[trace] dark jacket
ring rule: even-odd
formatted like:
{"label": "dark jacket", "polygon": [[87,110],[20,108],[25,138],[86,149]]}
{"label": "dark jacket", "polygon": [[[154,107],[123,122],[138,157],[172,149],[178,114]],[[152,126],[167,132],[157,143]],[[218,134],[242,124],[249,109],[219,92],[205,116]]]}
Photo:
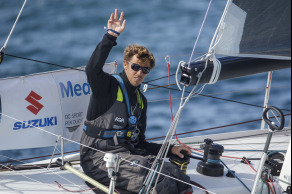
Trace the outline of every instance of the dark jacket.
{"label": "dark jacket", "polygon": [[[102,69],[111,50],[116,44],[116,38],[106,33],[102,40],[98,45],[92,55],[86,67],[86,72],[89,83],[92,90],[92,94],[90,100],[87,116],[87,120],[90,121],[95,119],[103,114],[108,111],[115,102],[117,98],[117,93],[119,85],[118,81],[112,76],[106,73]],[[139,129],[140,129],[139,142],[135,147],[136,148],[144,149],[153,155],[157,155],[161,147],[161,145],[153,143],[150,143],[145,140],[145,136],[147,115],[147,101],[144,95],[142,93],[142,97],[144,106],[140,120],[140,124]],[[135,106],[137,102],[137,98],[136,93],[139,87],[135,87],[130,84],[124,71],[120,73],[120,74],[125,84],[128,93],[131,106]],[[84,133],[80,143],[92,147],[97,147],[93,145],[100,140],[88,136]],[[81,159],[83,154],[85,154],[88,149],[81,146]],[[107,149],[102,151],[108,151]]]}

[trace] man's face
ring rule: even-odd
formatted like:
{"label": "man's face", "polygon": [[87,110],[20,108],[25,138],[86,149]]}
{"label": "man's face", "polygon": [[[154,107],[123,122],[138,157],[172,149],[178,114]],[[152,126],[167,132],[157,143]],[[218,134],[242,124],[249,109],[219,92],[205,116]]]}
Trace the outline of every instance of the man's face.
{"label": "man's face", "polygon": [[124,61],[124,67],[127,77],[131,84],[132,85],[136,87],[142,84],[142,83],[144,79],[147,75],[145,72],[144,74],[141,68],[137,71],[133,70],[131,66],[132,64],[136,64],[142,67],[150,68],[150,61],[148,61],[144,63],[139,60],[136,56],[134,56],[129,60],[131,61]]}

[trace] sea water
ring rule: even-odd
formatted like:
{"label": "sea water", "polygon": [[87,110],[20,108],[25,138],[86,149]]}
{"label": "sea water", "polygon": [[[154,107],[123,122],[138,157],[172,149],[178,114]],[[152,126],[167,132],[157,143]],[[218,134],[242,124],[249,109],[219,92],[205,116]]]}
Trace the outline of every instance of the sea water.
{"label": "sea water", "polygon": [[[126,29],[118,39],[118,44],[111,52],[107,62],[118,61],[118,72],[122,71],[123,55],[123,49],[129,44],[138,44],[145,45],[156,56],[156,67],[147,77],[145,81],[167,76],[166,56],[171,56],[170,67],[170,73],[174,74],[180,61],[188,62],[208,6],[209,0],[115,0],[33,0],[29,0],[26,5],[6,48],[6,53],[14,55],[47,62],[70,67],[77,67],[86,65],[94,49],[105,33],[104,27],[115,8],[125,12],[127,23]],[[176,132],[180,133],[205,129],[253,120],[261,118],[262,108],[211,98],[199,96],[190,100],[183,111]],[[221,81],[213,85],[207,85],[202,93],[213,96],[256,105],[263,106],[267,79],[267,73],[224,81]],[[149,102],[148,106],[147,139],[165,135],[171,124],[171,120],[168,89],[160,88],[144,93]],[[269,104],[284,109],[291,110],[291,69],[274,72]],[[30,61],[5,56],[5,60],[0,66],[0,78],[24,75],[60,69],[57,67]],[[193,58],[195,58],[207,52],[214,33],[226,4],[225,0],[213,1]],[[0,48],[4,44],[23,2],[18,0],[2,0],[0,8]],[[25,158],[53,153],[51,148],[38,149],[0,151],[0,155],[4,155],[14,158]],[[261,122],[252,122],[247,124],[221,128],[204,132],[190,134],[187,136],[244,130],[259,129]],[[172,91],[172,101],[173,115],[178,111],[181,95],[181,91]],[[156,85],[168,85],[168,79],[162,79],[152,83]],[[66,150],[78,149],[78,145],[70,145]],[[0,156],[0,162],[10,160]],[[175,83],[175,79],[172,75],[170,83]],[[193,88],[187,88],[188,92]]]}

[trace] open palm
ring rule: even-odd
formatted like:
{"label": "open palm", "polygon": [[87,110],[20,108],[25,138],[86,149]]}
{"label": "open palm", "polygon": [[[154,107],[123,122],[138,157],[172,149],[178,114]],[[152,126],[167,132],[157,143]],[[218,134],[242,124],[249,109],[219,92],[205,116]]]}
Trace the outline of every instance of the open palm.
{"label": "open palm", "polygon": [[121,12],[120,18],[118,18],[118,11],[119,10],[115,9],[115,13],[112,13],[109,20],[108,19],[108,23],[107,25],[108,29],[111,29],[119,33],[122,33],[125,29],[126,24],[126,20],[123,20],[124,16],[124,12]]}

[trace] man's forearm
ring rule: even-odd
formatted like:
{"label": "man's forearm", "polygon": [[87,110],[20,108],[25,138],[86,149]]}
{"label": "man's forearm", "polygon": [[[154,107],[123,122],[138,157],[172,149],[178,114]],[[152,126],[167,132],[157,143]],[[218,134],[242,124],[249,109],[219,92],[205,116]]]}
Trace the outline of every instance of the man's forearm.
{"label": "man's forearm", "polygon": [[95,75],[101,71],[105,63],[112,48],[112,47],[116,45],[116,40],[117,38],[108,34],[106,34],[96,48],[93,53],[86,67],[86,71],[87,75],[89,75],[93,73]]}

